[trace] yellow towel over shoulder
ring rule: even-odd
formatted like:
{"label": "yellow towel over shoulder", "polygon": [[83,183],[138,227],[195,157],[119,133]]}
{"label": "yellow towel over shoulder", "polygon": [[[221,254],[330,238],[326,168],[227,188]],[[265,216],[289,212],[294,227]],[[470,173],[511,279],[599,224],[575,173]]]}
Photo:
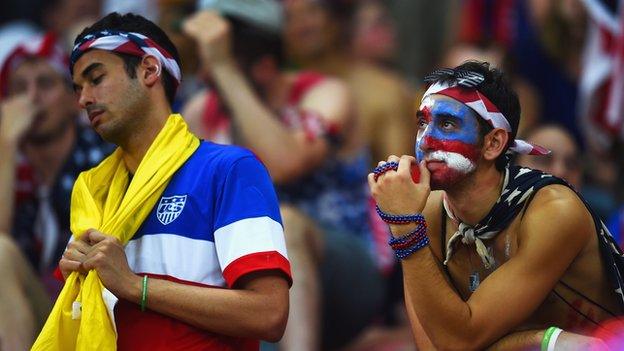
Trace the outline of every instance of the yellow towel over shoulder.
{"label": "yellow towel over shoulder", "polygon": [[[151,145],[128,186],[129,176],[121,156],[123,152],[119,148],[96,167],[80,174],[74,186],[71,199],[71,210],[70,221],[73,237],[77,238],[88,229],[93,228],[117,238],[125,245],[138,229],[160,197],[173,174],[180,168],[199,146],[199,140],[189,132],[186,124],[180,115],[174,114],[169,117],[165,125]],[[73,272],[68,278],[40,334],[31,350],[115,350],[117,334],[111,321],[102,297],[103,285],[96,272],[92,270],[86,276]],[[72,316],[72,307],[76,301],[81,303],[80,317]]]}

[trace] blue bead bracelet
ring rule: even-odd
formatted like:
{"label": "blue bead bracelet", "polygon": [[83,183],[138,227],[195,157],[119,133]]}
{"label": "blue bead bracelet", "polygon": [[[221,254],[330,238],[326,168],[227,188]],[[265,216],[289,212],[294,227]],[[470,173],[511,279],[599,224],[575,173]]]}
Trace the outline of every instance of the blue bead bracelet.
{"label": "blue bead bracelet", "polygon": [[390,170],[394,170],[395,171],[397,170],[399,165],[398,163],[393,161],[394,162],[389,162],[385,163],[382,165],[377,167],[373,170],[374,176],[374,177],[375,182],[378,178],[380,176],[386,172]]}
{"label": "blue bead bracelet", "polygon": [[421,240],[414,245],[410,247],[405,249],[395,250],[395,256],[400,260],[404,259],[408,257],[415,252],[429,245],[430,241],[428,236],[426,236]]}
{"label": "blue bead bracelet", "polygon": [[420,224],[425,223],[425,218],[420,213],[405,215],[395,215],[387,213],[381,210],[377,204],[376,207],[376,211],[383,221],[389,224],[399,224],[418,223]]}

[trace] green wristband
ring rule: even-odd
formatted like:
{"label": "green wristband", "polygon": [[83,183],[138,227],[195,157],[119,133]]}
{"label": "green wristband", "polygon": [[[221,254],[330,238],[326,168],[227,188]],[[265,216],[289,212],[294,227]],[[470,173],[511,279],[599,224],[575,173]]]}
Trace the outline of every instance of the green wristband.
{"label": "green wristband", "polygon": [[146,275],[144,275],[142,282],[142,293],[140,305],[141,311],[144,312],[146,307],[147,299],[147,284],[148,276]]}
{"label": "green wristband", "polygon": [[541,351],[547,351],[550,340],[550,339],[555,331],[560,328],[552,326],[545,331],[541,344]]}

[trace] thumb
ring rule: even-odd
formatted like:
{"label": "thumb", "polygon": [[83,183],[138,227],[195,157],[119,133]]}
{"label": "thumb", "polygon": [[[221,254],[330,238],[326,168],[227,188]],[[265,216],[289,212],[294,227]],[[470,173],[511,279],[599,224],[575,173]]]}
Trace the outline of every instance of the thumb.
{"label": "thumb", "polygon": [[94,245],[104,240],[107,236],[100,232],[94,229],[90,229],[86,231],[85,235],[84,235],[86,240],[92,245]]}

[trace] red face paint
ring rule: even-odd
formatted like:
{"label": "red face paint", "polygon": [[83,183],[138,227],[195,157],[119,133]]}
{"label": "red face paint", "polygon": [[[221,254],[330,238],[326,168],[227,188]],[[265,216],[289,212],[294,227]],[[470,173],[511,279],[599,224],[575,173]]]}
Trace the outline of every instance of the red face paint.
{"label": "red face paint", "polygon": [[452,152],[460,154],[465,157],[469,160],[473,162],[477,161],[480,155],[480,149],[474,145],[465,143],[457,140],[441,140],[434,138],[430,136],[425,136],[423,140],[423,147],[425,154],[425,160],[428,152],[441,151]]}

